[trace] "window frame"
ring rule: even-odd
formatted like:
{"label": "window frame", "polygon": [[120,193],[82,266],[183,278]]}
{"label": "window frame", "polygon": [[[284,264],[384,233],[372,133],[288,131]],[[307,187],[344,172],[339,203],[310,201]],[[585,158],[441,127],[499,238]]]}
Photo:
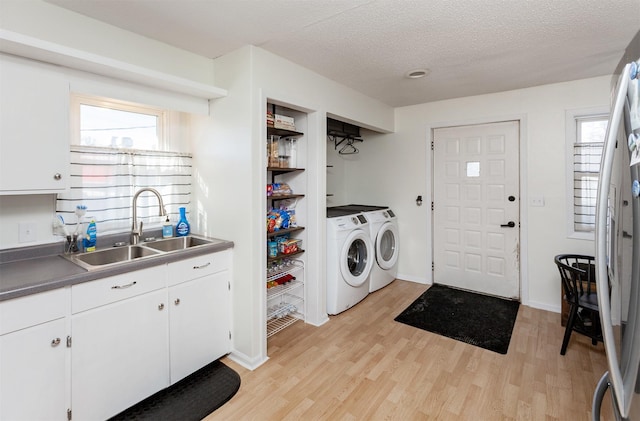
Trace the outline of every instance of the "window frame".
{"label": "window frame", "polygon": [[567,237],[573,239],[588,240],[595,241],[595,231],[579,231],[575,230],[574,183],[574,149],[578,139],[578,133],[577,124],[579,120],[594,119],[601,117],[608,119],[610,111],[608,106],[596,106],[594,107],[566,110],[565,115],[565,127],[566,131],[565,136],[566,142],[566,182],[567,218]]}
{"label": "window frame", "polygon": [[[167,130],[167,112],[163,109],[131,102],[102,97],[72,93],[70,100],[70,113],[71,145],[83,146],[81,143],[81,134],[80,125],[81,121],[80,114],[80,105],[86,105],[135,113],[151,115],[157,117],[157,133],[158,143],[156,151],[170,151],[166,136]],[[123,148],[121,149],[142,150],[134,147],[135,148]],[[114,150],[119,148],[110,148]]]}

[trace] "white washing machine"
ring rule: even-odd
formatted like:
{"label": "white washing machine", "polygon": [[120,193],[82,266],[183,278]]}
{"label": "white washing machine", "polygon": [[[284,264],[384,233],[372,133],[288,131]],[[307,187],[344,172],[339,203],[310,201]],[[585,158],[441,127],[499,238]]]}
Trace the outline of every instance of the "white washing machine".
{"label": "white washing machine", "polygon": [[338,314],[350,308],[364,299],[368,295],[370,287],[369,277],[375,258],[375,253],[370,235],[369,224],[365,216],[360,213],[327,218],[327,313],[333,315]]}
{"label": "white washing machine", "polygon": [[369,222],[370,233],[375,252],[375,263],[372,268],[370,279],[370,292],[373,292],[384,287],[392,282],[397,277],[397,264],[399,253],[399,239],[397,219],[396,215],[390,208],[383,206],[349,204],[351,205],[333,206],[334,212],[362,212],[367,218]]}

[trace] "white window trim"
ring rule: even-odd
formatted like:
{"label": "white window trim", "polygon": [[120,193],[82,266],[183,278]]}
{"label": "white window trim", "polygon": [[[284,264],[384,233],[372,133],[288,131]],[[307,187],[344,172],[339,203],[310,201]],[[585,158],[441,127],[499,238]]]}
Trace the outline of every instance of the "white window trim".
{"label": "white window trim", "polygon": [[576,119],[601,115],[608,115],[610,111],[608,106],[598,106],[593,107],[565,110],[565,137],[566,151],[565,155],[566,181],[566,208],[567,230],[567,237],[571,239],[588,240],[594,241],[596,233],[592,232],[575,231],[574,227],[574,198],[573,194],[574,186],[574,161],[573,163],[574,146],[577,136]]}
{"label": "white window trim", "polygon": [[72,93],[70,100],[70,117],[71,139],[71,144],[81,146],[80,135],[80,107],[82,104],[105,108],[110,108],[137,113],[152,115],[157,118],[158,125],[157,129],[158,145],[158,151],[169,151],[166,136],[167,114],[165,110],[147,105],[135,104],[130,102],[113,99],[80,94],[76,93]]}

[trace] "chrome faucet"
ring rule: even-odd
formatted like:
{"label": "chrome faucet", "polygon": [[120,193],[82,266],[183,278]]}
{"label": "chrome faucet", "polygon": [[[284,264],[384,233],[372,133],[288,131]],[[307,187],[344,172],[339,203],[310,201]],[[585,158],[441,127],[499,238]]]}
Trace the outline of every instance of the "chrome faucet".
{"label": "chrome faucet", "polygon": [[166,211],[164,205],[163,200],[159,192],[152,188],[143,188],[138,190],[133,197],[132,207],[133,215],[132,221],[131,242],[132,245],[138,244],[139,238],[142,234],[143,228],[143,223],[141,220],[138,229],[137,225],[137,200],[139,195],[143,192],[147,191],[152,193],[158,198],[159,206],[159,216],[166,216]]}

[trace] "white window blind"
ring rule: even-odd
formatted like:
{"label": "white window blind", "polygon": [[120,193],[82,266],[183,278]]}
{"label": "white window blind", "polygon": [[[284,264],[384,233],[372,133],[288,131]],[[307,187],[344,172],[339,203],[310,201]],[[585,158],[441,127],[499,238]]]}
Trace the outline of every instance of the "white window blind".
{"label": "white window blind", "polygon": [[575,231],[593,231],[595,228],[595,210],[597,190],[600,168],[600,160],[603,147],[603,143],[597,143],[593,144],[574,144],[574,187],[573,191],[574,203],[574,227]]}
{"label": "white window blind", "polygon": [[607,115],[577,117],[575,121],[576,127],[576,137],[573,149],[573,193],[574,231],[579,232],[593,232],[595,228],[595,212],[597,188],[600,170],[600,164],[607,123]]}
{"label": "white window blind", "polygon": [[[65,223],[73,225],[76,221],[75,210],[77,205],[83,205],[87,207],[86,217],[93,217],[96,221],[99,233],[110,233],[128,231],[132,225],[132,200],[134,195],[140,188],[149,187],[156,189],[162,195],[166,210],[174,224],[177,222],[180,207],[186,207],[188,212],[191,198],[192,158],[190,154],[170,152],[131,150],[77,146],[71,146],[71,187],[69,192],[57,194],[56,211],[64,217]],[[158,216],[158,200],[152,193],[143,193],[138,197],[137,214],[139,221],[143,221],[145,227],[160,226],[164,219]]]}

